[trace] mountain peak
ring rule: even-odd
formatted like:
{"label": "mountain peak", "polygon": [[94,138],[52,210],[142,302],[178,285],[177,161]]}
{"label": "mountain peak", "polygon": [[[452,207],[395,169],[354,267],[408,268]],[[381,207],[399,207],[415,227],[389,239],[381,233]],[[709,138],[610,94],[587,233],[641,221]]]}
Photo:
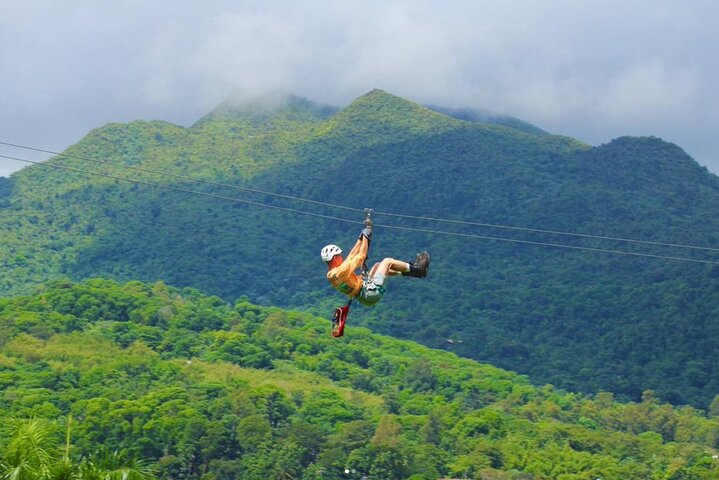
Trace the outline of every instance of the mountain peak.
{"label": "mountain peak", "polygon": [[352,111],[356,109],[358,110],[373,109],[386,112],[390,111],[436,115],[428,109],[418,104],[387,92],[376,88],[356,99],[342,112]]}
{"label": "mountain peak", "polygon": [[429,132],[438,132],[459,126],[464,122],[436,112],[418,104],[380,89],[374,89],[358,98],[331,119],[332,129],[336,132],[349,133],[353,136],[371,137],[373,142],[388,140],[400,140],[408,134],[413,134]]}
{"label": "mountain peak", "polygon": [[650,186],[668,194],[675,194],[676,190],[670,190],[667,186],[670,182],[681,191],[687,184],[696,189],[700,185],[709,185],[715,188],[719,185],[719,178],[710,173],[677,145],[653,136],[643,137],[623,136],[582,153],[585,168],[594,175],[605,176],[612,179],[615,184],[630,185],[635,188],[641,185]]}
{"label": "mountain peak", "polygon": [[311,101],[306,98],[284,93],[275,93],[248,96],[248,95],[237,93],[227,98],[213,111],[198,121],[196,125],[200,125],[210,121],[245,121],[254,124],[266,124],[278,119],[294,121],[313,121],[326,119],[336,112],[337,108]]}
{"label": "mountain peak", "polygon": [[375,88],[360,97],[356,100],[365,99],[392,99],[401,100],[410,103],[409,101],[404,99],[401,97],[391,94],[383,89]]}

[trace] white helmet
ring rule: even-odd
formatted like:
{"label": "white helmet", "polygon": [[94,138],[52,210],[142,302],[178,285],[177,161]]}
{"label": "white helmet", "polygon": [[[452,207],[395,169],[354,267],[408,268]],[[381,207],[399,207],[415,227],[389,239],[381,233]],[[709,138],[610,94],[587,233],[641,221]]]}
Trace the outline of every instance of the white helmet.
{"label": "white helmet", "polygon": [[341,254],[342,250],[337,245],[330,244],[326,246],[321,250],[321,257],[323,261],[328,262],[336,255]]}

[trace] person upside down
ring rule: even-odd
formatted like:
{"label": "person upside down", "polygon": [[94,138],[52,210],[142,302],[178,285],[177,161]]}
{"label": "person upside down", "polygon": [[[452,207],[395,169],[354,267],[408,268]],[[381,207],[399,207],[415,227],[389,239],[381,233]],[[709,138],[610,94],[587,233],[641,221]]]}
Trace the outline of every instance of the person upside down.
{"label": "person upside down", "polygon": [[400,275],[418,278],[423,278],[427,276],[430,260],[428,252],[424,251],[418,254],[413,262],[406,262],[390,258],[385,258],[380,262],[374,264],[366,278],[355,273],[363,264],[366,259],[372,235],[372,229],[371,224],[364,227],[354,246],[348,254],[346,260],[342,256],[342,250],[337,245],[329,244],[322,248],[321,257],[328,267],[326,278],[335,289],[366,306],[372,306],[378,303],[385,293],[385,283],[388,277]]}

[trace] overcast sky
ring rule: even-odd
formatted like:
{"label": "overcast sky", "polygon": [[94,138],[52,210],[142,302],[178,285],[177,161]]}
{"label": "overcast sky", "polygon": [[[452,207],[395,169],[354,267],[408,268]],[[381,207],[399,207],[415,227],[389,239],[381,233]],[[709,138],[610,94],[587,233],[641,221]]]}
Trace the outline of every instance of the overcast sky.
{"label": "overcast sky", "polygon": [[[393,1],[293,0],[231,1],[132,0],[105,2],[86,0],[0,0],[0,141],[61,151],[104,123],[159,119],[189,126],[233,92],[283,91],[341,107],[375,87],[423,104],[484,108],[518,117],[553,133],[567,135],[597,146],[621,135],[654,135],[679,145],[700,163],[719,174],[719,52],[719,1],[681,0],[519,0]],[[35,159],[48,157],[0,146],[0,154]],[[24,165],[0,158],[0,175],[6,175]]]}

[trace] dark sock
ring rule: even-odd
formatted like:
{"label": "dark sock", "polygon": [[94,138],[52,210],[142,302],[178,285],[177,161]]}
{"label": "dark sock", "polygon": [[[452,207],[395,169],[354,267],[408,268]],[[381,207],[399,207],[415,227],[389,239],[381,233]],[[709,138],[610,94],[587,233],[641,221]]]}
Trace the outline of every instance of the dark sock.
{"label": "dark sock", "polygon": [[419,277],[423,273],[423,269],[419,268],[412,264],[410,264],[410,271],[406,272],[402,272],[402,276]]}
{"label": "dark sock", "polygon": [[406,262],[409,266],[410,269],[408,271],[402,272],[401,273],[402,276],[410,276],[412,272],[413,261],[409,261],[407,262]]}

